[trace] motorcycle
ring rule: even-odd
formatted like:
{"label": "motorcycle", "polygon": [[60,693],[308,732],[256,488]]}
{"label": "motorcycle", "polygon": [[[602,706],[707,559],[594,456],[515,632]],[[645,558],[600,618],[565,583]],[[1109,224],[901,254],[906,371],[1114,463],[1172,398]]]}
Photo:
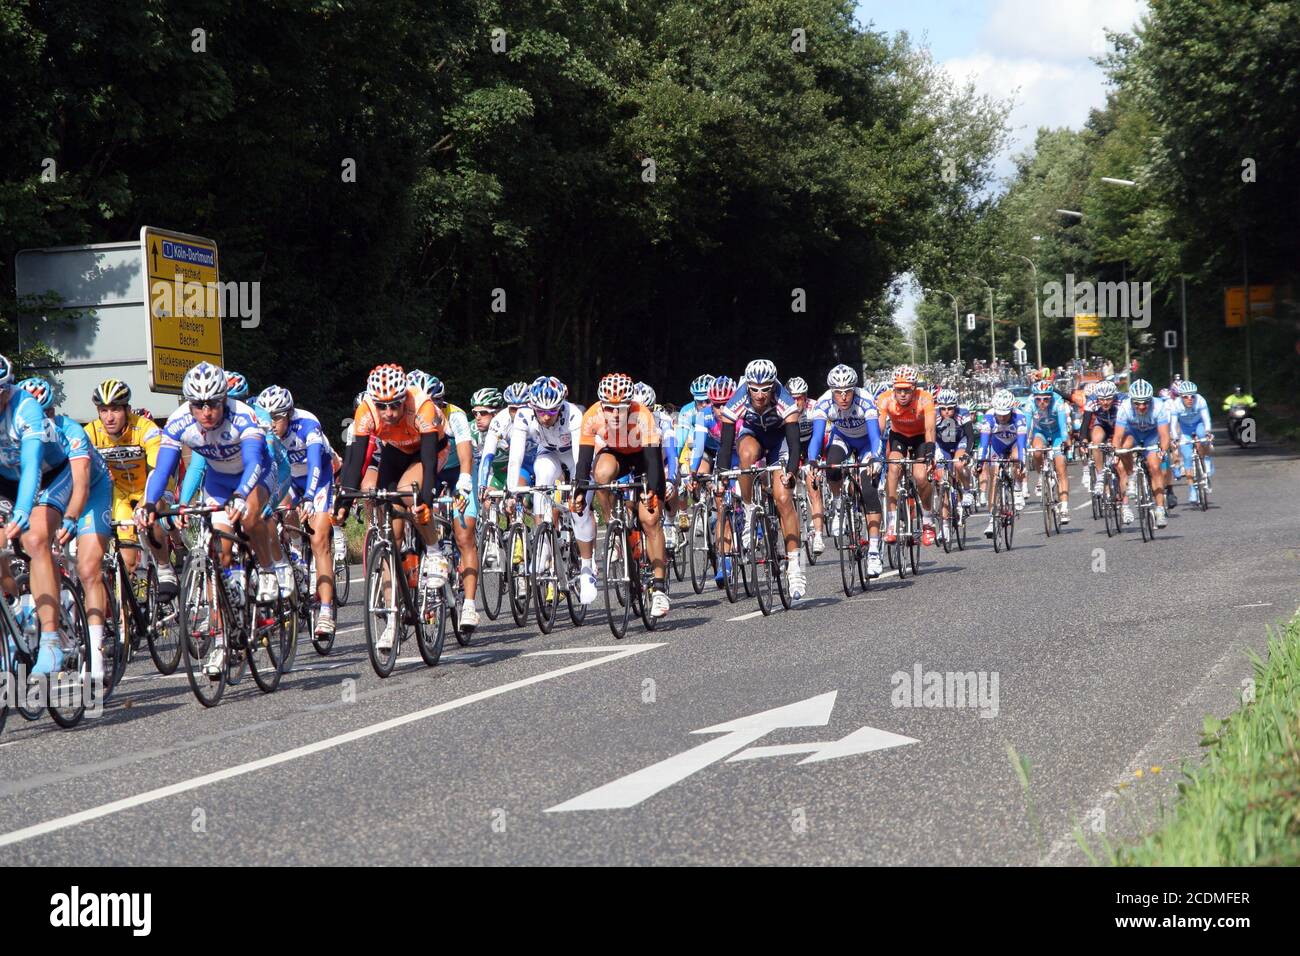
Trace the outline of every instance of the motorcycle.
{"label": "motorcycle", "polygon": [[1242,438],[1242,427],[1249,414],[1247,405],[1233,405],[1228,413],[1227,424],[1228,437],[1244,449],[1248,443]]}

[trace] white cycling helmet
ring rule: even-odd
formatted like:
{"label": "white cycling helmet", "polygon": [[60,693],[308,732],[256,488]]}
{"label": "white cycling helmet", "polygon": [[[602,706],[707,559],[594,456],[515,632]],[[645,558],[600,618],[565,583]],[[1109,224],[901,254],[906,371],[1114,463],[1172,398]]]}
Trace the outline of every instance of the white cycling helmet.
{"label": "white cycling helmet", "polygon": [[201,362],[185,373],[182,383],[182,397],[188,401],[203,401],[224,398],[228,390],[228,379],[224,370],[209,362]]}
{"label": "white cycling helmet", "polygon": [[657,395],[653,387],[644,382],[636,382],[633,388],[632,397],[632,401],[637,403],[647,408],[653,408],[656,402]]}
{"label": "white cycling helmet", "polygon": [[1098,399],[1109,398],[1114,398],[1117,393],[1117,389],[1113,381],[1108,380],[1097,383],[1093,392],[1093,397]]}
{"label": "white cycling helmet", "polygon": [[261,391],[255,403],[269,414],[274,415],[291,412],[294,406],[293,398],[289,390],[276,385],[272,385]]}
{"label": "white cycling helmet", "polygon": [[789,379],[786,384],[787,391],[791,394],[792,397],[797,397],[801,395],[807,395],[808,391],[808,386],[806,381],[802,377],[796,376]]}
{"label": "white cycling helmet", "polygon": [[936,406],[941,408],[944,407],[956,407],[958,403],[958,397],[954,389],[944,388],[937,393],[936,400]]}
{"label": "white cycling helmet", "polygon": [[1003,415],[1010,414],[1016,405],[1016,401],[1015,397],[1011,392],[1004,389],[999,391],[993,395],[991,403],[991,410],[997,415]]}
{"label": "white cycling helmet", "polygon": [[858,374],[855,369],[844,364],[837,364],[827,375],[826,384],[833,389],[842,389],[854,387],[858,384]]}
{"label": "white cycling helmet", "polygon": [[1131,382],[1128,392],[1130,399],[1134,401],[1148,401],[1153,398],[1154,392],[1152,385],[1147,381],[1143,379],[1138,379]]}
{"label": "white cycling helmet", "polygon": [[744,377],[747,384],[760,386],[775,383],[777,376],[777,369],[774,363],[766,359],[755,359],[746,366]]}

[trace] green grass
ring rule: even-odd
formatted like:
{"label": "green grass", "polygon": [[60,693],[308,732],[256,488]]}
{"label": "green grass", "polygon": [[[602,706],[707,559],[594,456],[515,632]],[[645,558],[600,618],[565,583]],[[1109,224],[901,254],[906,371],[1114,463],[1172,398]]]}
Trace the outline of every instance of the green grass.
{"label": "green grass", "polygon": [[1300,866],[1300,619],[1299,615],[1278,633],[1270,634],[1267,663],[1255,657],[1255,699],[1223,721],[1205,717],[1203,745],[1210,751],[1202,765],[1185,771],[1179,799],[1159,829],[1137,845],[1117,849],[1109,862],[1131,866],[1226,866],[1241,865]]}

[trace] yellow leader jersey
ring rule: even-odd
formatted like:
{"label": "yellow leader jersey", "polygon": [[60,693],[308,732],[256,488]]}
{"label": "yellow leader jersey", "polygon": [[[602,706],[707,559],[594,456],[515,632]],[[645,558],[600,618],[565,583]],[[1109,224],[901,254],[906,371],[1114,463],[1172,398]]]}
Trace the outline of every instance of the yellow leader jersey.
{"label": "yellow leader jersey", "polygon": [[116,437],[110,436],[98,418],[84,426],[91,442],[98,450],[110,470],[116,496],[143,498],[148,473],[155,465],[161,439],[161,430],[152,420],[129,412],[122,434]]}

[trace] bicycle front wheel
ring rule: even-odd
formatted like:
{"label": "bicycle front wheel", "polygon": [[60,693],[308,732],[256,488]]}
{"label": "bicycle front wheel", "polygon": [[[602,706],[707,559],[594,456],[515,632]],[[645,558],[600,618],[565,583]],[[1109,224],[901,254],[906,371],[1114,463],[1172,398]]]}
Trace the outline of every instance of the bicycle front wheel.
{"label": "bicycle front wheel", "polygon": [[215,669],[210,678],[205,666],[218,649],[226,647],[228,625],[235,625],[236,618],[223,598],[216,576],[218,571],[208,555],[192,550],[182,569],[181,584],[178,595],[181,657],[191,689],[201,704],[206,707],[216,706],[223,695],[227,680],[227,668],[223,666]]}
{"label": "bicycle front wheel", "polygon": [[625,636],[632,607],[627,540],[623,528],[619,523],[613,522],[608,525],[606,537],[604,594],[609,626],[614,637],[619,640]]}
{"label": "bicycle front wheel", "polygon": [[553,524],[544,521],[534,535],[532,565],[537,624],[543,634],[551,633],[558,615],[560,579],[558,571],[557,536]]}
{"label": "bicycle front wheel", "polygon": [[366,592],[364,625],[369,659],[377,675],[382,678],[390,676],[396,663],[401,642],[406,630],[404,623],[397,576],[402,570],[387,542],[378,539],[367,556]]}
{"label": "bicycle front wheel", "polygon": [[500,530],[495,523],[486,523],[479,548],[480,562],[479,585],[482,606],[489,619],[495,621],[500,613],[505,584],[504,580],[505,574]]}

